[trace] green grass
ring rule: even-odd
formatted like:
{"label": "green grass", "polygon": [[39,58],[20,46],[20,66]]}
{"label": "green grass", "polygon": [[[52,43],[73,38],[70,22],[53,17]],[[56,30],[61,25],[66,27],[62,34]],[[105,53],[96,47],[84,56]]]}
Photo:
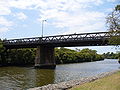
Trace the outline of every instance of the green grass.
{"label": "green grass", "polygon": [[99,79],[89,83],[85,83],[85,84],[74,87],[71,89],[69,90],[120,90],[120,71],[110,76],[107,76],[101,79]]}

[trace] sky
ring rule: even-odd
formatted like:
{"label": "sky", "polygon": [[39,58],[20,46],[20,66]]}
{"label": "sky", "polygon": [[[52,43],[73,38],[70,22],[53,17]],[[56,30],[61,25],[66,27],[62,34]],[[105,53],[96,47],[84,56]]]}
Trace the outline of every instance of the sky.
{"label": "sky", "polygon": [[[42,34],[42,21],[45,20],[47,21],[43,23],[43,35],[46,36],[56,35],[67,34],[79,33],[98,32],[107,31],[106,20],[107,15],[112,11],[117,4],[120,4],[120,1],[118,0],[0,0],[0,38],[5,39],[23,38],[26,37],[40,37]],[[111,46],[105,47],[107,46],[103,46],[101,47],[84,47],[86,48],[94,49],[98,51],[98,53],[111,52],[116,52],[116,50],[114,46],[110,47]],[[85,48],[83,47],[75,47],[80,49]],[[76,49],[74,48],[72,47],[72,49]]]}

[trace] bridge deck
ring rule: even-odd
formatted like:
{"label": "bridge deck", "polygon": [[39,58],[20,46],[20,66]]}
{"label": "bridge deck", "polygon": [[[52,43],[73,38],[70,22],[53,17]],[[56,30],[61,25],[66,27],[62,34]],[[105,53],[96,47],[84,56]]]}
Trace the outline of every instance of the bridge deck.
{"label": "bridge deck", "polygon": [[117,32],[112,33],[106,32],[99,32],[95,33],[90,33],[74,34],[64,35],[50,36],[42,37],[26,38],[18,39],[4,40],[4,46],[9,49],[10,48],[34,48],[40,45],[48,46],[59,47],[76,46],[96,46],[107,45],[108,43],[108,39],[112,36],[120,36],[120,33],[115,33]]}

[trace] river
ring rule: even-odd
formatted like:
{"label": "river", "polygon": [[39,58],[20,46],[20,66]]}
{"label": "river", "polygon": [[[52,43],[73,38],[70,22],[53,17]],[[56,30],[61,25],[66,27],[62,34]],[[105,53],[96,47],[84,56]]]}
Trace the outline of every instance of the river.
{"label": "river", "polygon": [[0,67],[0,90],[25,90],[29,88],[41,86],[48,84],[54,83],[58,83],[61,82],[75,79],[79,78],[92,76],[106,72],[107,72],[120,69],[120,65],[116,59],[106,59],[102,61],[91,62],[81,63],[69,64],[57,65],[55,70],[43,69],[35,69],[32,67]]}

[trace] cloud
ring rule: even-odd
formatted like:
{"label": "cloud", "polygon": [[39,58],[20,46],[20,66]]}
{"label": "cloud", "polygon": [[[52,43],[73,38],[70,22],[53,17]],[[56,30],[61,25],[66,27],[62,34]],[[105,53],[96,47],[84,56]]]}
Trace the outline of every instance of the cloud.
{"label": "cloud", "polygon": [[[103,23],[105,19],[105,14],[102,12],[94,11],[90,11],[86,9],[89,7],[90,7],[91,4],[86,4],[89,5],[82,8],[82,6],[84,6],[82,3],[85,3],[85,1],[79,1],[79,3],[74,0],[70,1],[69,3],[65,3],[65,1],[63,7],[59,8],[58,5],[55,9],[55,6],[51,7],[51,9],[43,10],[43,11],[41,10],[42,15],[39,16],[44,19],[52,20],[51,25],[53,25],[58,28],[69,28],[65,31],[66,35],[67,33],[71,33],[78,32],[76,33],[91,31],[97,31],[97,28],[99,32],[100,31],[99,29],[104,30],[101,28],[104,28],[104,23]],[[86,0],[86,2],[90,3],[90,1],[88,0]],[[70,8],[72,5],[73,7],[72,9]],[[75,8],[74,6],[75,4],[76,6]],[[94,0],[92,0],[93,3]],[[99,1],[101,0],[97,0]]]}
{"label": "cloud", "polygon": [[82,3],[91,4],[91,3],[95,5],[99,5],[103,4],[105,0],[76,0],[77,2]]}
{"label": "cloud", "polygon": [[84,25],[80,27],[80,26],[70,28],[68,31],[64,32],[64,34],[66,34],[71,33],[69,34],[76,33],[84,33],[97,32],[105,31],[104,27],[104,23],[98,22],[100,23],[95,23],[91,25],[90,24]]}
{"label": "cloud", "polygon": [[[22,12],[22,10],[31,10],[31,9],[39,12],[39,18],[37,19],[38,21],[42,19],[47,19],[51,21],[50,23],[48,21],[48,24],[50,24],[54,26],[57,28],[62,28],[62,29],[66,28],[67,29],[65,32],[65,33],[82,32],[93,31],[97,31],[97,29],[102,29],[106,26],[104,24],[105,16],[104,11],[102,12],[98,11],[100,10],[95,10],[94,7],[99,6],[101,6],[107,2],[114,2],[117,0],[0,0],[0,15],[5,15],[14,14],[14,16],[19,19],[22,20],[24,20],[30,17],[27,16]],[[13,25],[13,23],[2,17],[0,19],[3,22],[0,22],[0,25],[3,25],[7,27]],[[21,12],[20,13],[14,12],[12,12],[13,7],[14,8],[20,10],[21,10]],[[15,14],[13,13],[17,13]]]}
{"label": "cloud", "polygon": [[47,5],[45,9],[41,8],[40,11],[41,15],[40,13],[40,19],[45,19],[52,20],[52,22],[50,22],[50,24],[58,28],[67,28],[65,32],[63,33],[71,33],[78,32],[76,33],[91,31],[97,31],[97,30],[97,29],[101,29],[102,30],[98,30],[99,31],[104,31],[103,29],[105,26],[104,24],[105,20],[105,16],[104,12],[94,11],[90,10],[96,6],[100,5],[106,2],[103,1],[105,0],[69,0],[71,1],[66,0],[62,1],[64,0],[51,0],[53,1],[47,0],[46,3]]}
{"label": "cloud", "polygon": [[11,26],[13,26],[13,22],[12,21],[8,21],[7,19],[1,16],[0,19],[0,25],[8,27]]}
{"label": "cloud", "polygon": [[5,18],[1,16],[0,19],[0,33],[6,32],[10,30],[10,28],[15,24],[11,21],[9,21]]}
{"label": "cloud", "polygon": [[109,2],[116,2],[118,0],[106,0]]}
{"label": "cloud", "polygon": [[96,12],[92,11],[94,12],[86,12],[74,13],[74,15],[71,15],[67,13],[62,13],[64,12],[56,13],[58,14],[56,18],[55,16],[57,22],[53,23],[58,27],[66,27],[71,26],[69,27],[74,26],[82,26],[87,24],[91,24],[95,22],[96,24],[96,21],[102,21],[103,17],[105,17],[104,13]]}
{"label": "cloud", "polygon": [[9,2],[10,7],[21,9],[33,9],[37,7],[40,7],[45,5],[45,2],[42,0],[8,0]]}
{"label": "cloud", "polygon": [[18,13],[17,13],[13,16],[16,16],[18,19],[23,20],[27,19],[27,16],[22,12]]}
{"label": "cloud", "polygon": [[0,3],[0,15],[8,15],[12,12],[11,11],[7,2],[5,2],[6,0],[5,1],[1,0]]}
{"label": "cloud", "polygon": [[0,15],[8,15],[12,12],[11,11],[9,8],[0,6]]}
{"label": "cloud", "polygon": [[6,27],[0,27],[0,33],[6,32],[10,30]]}

